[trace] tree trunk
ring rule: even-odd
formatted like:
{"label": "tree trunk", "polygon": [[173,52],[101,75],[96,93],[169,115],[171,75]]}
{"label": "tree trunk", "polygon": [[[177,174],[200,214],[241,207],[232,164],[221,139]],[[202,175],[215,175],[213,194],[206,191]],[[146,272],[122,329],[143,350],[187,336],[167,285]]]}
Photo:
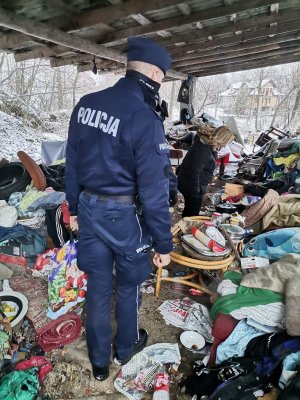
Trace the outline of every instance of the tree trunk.
{"label": "tree trunk", "polygon": [[300,89],[298,89],[296,96],[294,105],[291,116],[290,121],[291,124],[294,119],[296,115],[298,110],[299,110],[300,102]]}
{"label": "tree trunk", "polygon": [[76,88],[79,76],[79,74],[77,70],[76,74],[73,84],[72,97],[73,101],[72,99],[73,108],[75,107],[76,101]]}

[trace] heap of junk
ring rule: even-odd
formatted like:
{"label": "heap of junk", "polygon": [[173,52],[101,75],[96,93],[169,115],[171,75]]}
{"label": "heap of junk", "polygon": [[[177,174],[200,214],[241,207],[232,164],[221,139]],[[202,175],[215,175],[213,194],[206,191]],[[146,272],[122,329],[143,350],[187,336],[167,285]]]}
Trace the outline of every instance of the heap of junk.
{"label": "heap of junk", "polygon": [[[171,254],[172,263],[168,267],[154,269],[151,277],[141,287],[144,297],[144,308],[153,307],[159,326],[174,330],[175,335],[170,342],[162,342],[159,335],[154,337],[151,344],[115,372],[112,396],[119,395],[133,400],[154,399],[232,400],[271,399],[292,400],[300,397],[300,137],[272,127],[258,136],[253,151],[247,151],[240,137],[228,121],[228,126],[235,135],[235,140],[219,151],[216,169],[199,215],[181,218],[183,199],[169,209],[172,215],[174,248]],[[38,164],[21,149],[14,161],[0,160],[0,399],[33,399],[78,398],[101,393],[101,385],[95,389],[90,371],[64,357],[84,336],[85,297],[88,290],[88,276],[78,268],[76,259],[77,243],[70,230],[68,205],[65,198],[65,142],[49,142],[41,144],[42,163]],[[170,148],[170,158],[174,171],[190,148],[197,130],[208,130],[213,135],[223,122],[204,114],[196,120],[167,123],[166,135]],[[59,385],[64,385],[69,389],[59,390]]]}

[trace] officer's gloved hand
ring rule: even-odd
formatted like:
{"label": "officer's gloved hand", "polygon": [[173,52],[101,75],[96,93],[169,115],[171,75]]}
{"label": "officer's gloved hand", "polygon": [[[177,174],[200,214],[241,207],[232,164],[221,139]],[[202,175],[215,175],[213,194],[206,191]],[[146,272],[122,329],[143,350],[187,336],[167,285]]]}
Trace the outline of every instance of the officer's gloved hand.
{"label": "officer's gloved hand", "polygon": [[171,207],[175,206],[177,204],[178,200],[177,191],[170,191],[169,194],[169,203]]}

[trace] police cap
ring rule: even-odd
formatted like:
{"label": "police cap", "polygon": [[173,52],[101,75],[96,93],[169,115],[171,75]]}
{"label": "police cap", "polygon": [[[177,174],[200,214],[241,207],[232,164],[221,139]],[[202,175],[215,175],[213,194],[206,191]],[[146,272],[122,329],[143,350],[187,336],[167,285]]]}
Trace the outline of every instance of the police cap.
{"label": "police cap", "polygon": [[143,37],[133,37],[128,39],[128,47],[127,58],[128,62],[131,61],[140,61],[148,63],[159,67],[166,75],[166,71],[170,68],[171,62],[171,58],[167,51],[159,45],[149,38]]}

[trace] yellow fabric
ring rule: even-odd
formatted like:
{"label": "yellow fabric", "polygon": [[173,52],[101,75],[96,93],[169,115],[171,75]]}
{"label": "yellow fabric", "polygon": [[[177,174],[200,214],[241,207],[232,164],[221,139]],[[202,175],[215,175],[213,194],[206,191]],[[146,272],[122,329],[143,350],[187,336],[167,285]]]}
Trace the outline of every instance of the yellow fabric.
{"label": "yellow fabric", "polygon": [[292,154],[286,157],[277,157],[279,158],[274,157],[273,160],[274,164],[277,166],[284,164],[285,166],[285,167],[289,168],[299,157],[299,155],[297,152],[296,154]]}
{"label": "yellow fabric", "polygon": [[52,163],[51,165],[56,165],[65,164],[66,160],[67,159],[64,158],[57,160]]}
{"label": "yellow fabric", "polygon": [[48,194],[47,192],[39,191],[33,188],[27,192],[21,201],[19,206],[19,210],[25,212],[32,203],[39,198],[44,196]]}

